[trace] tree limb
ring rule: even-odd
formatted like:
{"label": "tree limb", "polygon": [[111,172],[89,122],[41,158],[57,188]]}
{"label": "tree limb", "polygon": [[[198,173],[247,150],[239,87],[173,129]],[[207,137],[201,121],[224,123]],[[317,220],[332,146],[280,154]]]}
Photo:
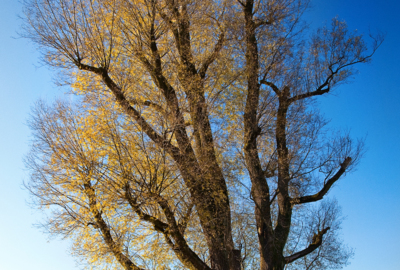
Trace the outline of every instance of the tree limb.
{"label": "tree limb", "polygon": [[288,100],[289,103],[292,103],[299,100],[314,96],[321,95],[322,95],[329,92],[330,90],[330,88],[328,87],[324,89],[318,89],[314,91],[298,95],[297,95],[293,97]]}
{"label": "tree limb", "polygon": [[375,49],[371,54],[356,61],[353,61],[349,63],[345,64],[342,65],[333,70],[333,65],[337,63],[332,63],[329,67],[331,73],[321,85],[314,91],[302,94],[297,95],[289,99],[289,103],[295,102],[295,101],[314,96],[321,95],[322,95],[329,92],[331,88],[331,85],[330,85],[334,78],[336,74],[337,74],[343,69],[347,67],[352,66],[359,63],[363,63],[367,61],[371,58],[375,51]]}
{"label": "tree limb", "polygon": [[104,68],[100,68],[94,67],[80,63],[76,63],[79,69],[92,72],[98,75],[100,75],[103,81],[108,87],[114,95],[118,103],[122,108],[129,116],[133,117],[146,134],[157,144],[164,149],[166,149],[176,160],[180,160],[180,152],[178,148],[166,140],[153,129],[135,108],[132,107],[119,86],[111,79],[108,73]]}
{"label": "tree limb", "polygon": [[286,257],[285,258],[286,265],[287,264],[292,263],[292,262],[309,254],[315,250],[322,244],[323,236],[330,228],[329,226],[321,231],[318,231],[318,233],[314,234],[312,241],[312,242],[308,247],[301,251]]}
{"label": "tree limb", "polygon": [[138,216],[144,221],[146,221],[152,224],[153,224],[155,230],[161,232],[161,233],[165,233],[166,229],[168,228],[168,224],[167,224],[156,218],[141,211],[138,204],[137,203],[135,198],[133,198],[131,193],[129,189],[130,189],[128,182],[125,186],[125,197],[129,204]]}
{"label": "tree limb", "polygon": [[350,157],[347,157],[341,165],[339,171],[327,181],[321,190],[317,193],[313,195],[306,196],[298,198],[295,198],[291,199],[291,203],[294,204],[301,204],[305,203],[314,202],[322,199],[327,193],[335,182],[343,175],[350,164],[352,160]]}
{"label": "tree limb", "polygon": [[261,80],[260,83],[263,84],[267,85],[267,86],[271,87],[271,89],[275,92],[277,96],[280,96],[281,95],[281,91],[280,90],[276,85],[271,82],[265,80]]}
{"label": "tree limb", "polygon": [[198,256],[189,246],[180,231],[173,212],[170,207],[167,201],[159,195],[155,195],[157,198],[158,203],[162,209],[169,223],[169,227],[167,235],[169,235],[173,238],[175,243],[170,243],[171,246],[176,255],[180,258],[181,262],[185,264],[189,269],[204,270],[211,270],[206,263],[203,262]]}
{"label": "tree limb", "polygon": [[90,211],[94,217],[95,223],[100,231],[105,242],[120,264],[127,270],[145,270],[135,265],[132,261],[131,261],[129,257],[122,253],[120,244],[115,241],[112,236],[110,228],[104,220],[102,216],[102,212],[98,209],[97,204],[96,194],[94,189],[91,184],[89,180],[84,183],[84,189],[87,196],[89,200]]}
{"label": "tree limb", "polygon": [[[211,270],[197,255],[188,245],[186,241],[180,231],[179,226],[176,222],[174,215],[174,213],[169,206],[167,201],[159,195],[154,194],[150,194],[150,196],[154,197],[163,210],[169,224],[167,224],[154,217],[144,213],[139,209],[136,199],[131,196],[130,190],[129,183],[125,183],[125,197],[130,205],[139,216],[143,220],[149,222],[153,225],[155,230],[163,234],[168,244],[179,258],[180,258],[184,265],[190,269],[203,270]],[[172,238],[174,242],[170,239]]]}
{"label": "tree limb", "polygon": [[331,67],[330,66],[331,73],[321,85],[314,91],[302,94],[297,95],[293,97],[288,100],[289,103],[292,103],[298,100],[304,99],[310,97],[320,95],[322,95],[329,92],[330,90],[330,84],[334,77],[339,71],[339,69],[335,70],[337,71],[332,71]]}

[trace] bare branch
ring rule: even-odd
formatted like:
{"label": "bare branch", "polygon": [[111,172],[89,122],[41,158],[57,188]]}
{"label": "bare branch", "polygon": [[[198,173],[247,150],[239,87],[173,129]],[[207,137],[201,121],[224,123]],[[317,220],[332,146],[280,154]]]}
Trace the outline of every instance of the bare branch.
{"label": "bare branch", "polygon": [[[316,90],[312,92],[305,93],[303,94],[297,95],[293,97],[288,100],[289,103],[292,103],[299,100],[314,96],[321,95],[322,95],[329,92],[330,88],[328,87],[324,89],[321,88],[323,87],[321,87]],[[326,86],[325,83],[324,86]]]}
{"label": "bare branch", "polygon": [[323,240],[323,236],[330,228],[329,226],[321,231],[318,231],[318,233],[314,234],[312,241],[312,243],[305,249],[301,251],[286,257],[285,256],[285,260],[286,264],[292,263],[292,262],[309,254],[315,250],[320,246],[321,246]]}
{"label": "bare branch", "polygon": [[279,88],[273,83],[265,80],[261,80],[260,83],[263,84],[267,85],[268,86],[275,92],[277,96],[281,96],[281,92]]}
{"label": "bare branch", "polygon": [[301,204],[305,203],[314,202],[320,200],[325,196],[332,186],[346,171],[346,170],[349,166],[351,164],[352,158],[348,157],[347,157],[341,165],[339,171],[326,182],[321,190],[317,193],[313,195],[306,196],[298,198],[292,198],[291,201],[292,204]]}

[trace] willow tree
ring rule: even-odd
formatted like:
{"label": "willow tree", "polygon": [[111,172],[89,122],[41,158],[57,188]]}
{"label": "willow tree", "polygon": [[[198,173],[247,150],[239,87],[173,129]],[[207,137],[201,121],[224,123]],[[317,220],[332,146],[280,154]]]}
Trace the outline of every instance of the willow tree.
{"label": "willow tree", "polygon": [[235,1],[189,0],[25,0],[24,35],[39,45],[46,63],[60,70],[62,82],[68,82],[77,96],[75,104],[59,103],[53,106],[38,105],[31,123],[34,133],[32,151],[27,160],[32,173],[28,188],[36,196],[38,205],[49,207],[52,214],[45,225],[50,232],[75,239],[74,252],[87,258],[90,263],[117,269],[256,269],[307,269],[341,267],[350,255],[341,245],[336,233],[340,226],[338,209],[334,201],[322,200],[334,184],[356,164],[362,150],[362,144],[353,142],[347,134],[334,136],[326,131],[326,122],[314,107],[316,97],[327,93],[353,76],[355,64],[368,62],[382,39],[375,39],[370,51],[360,35],[348,31],[344,22],[334,19],[331,25],[308,35],[300,18],[309,4],[307,0],[239,0]]}

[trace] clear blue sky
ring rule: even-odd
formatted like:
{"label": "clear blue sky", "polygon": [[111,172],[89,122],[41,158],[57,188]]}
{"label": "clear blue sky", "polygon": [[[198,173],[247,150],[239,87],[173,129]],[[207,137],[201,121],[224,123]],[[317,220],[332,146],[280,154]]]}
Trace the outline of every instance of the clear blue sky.
{"label": "clear blue sky", "polygon": [[[347,21],[350,29],[357,29],[362,33],[377,29],[386,32],[385,41],[374,57],[372,64],[360,66],[360,71],[351,84],[344,85],[333,95],[321,98],[321,107],[326,116],[332,119],[331,126],[352,130],[351,134],[356,137],[367,137],[366,143],[368,150],[357,171],[347,176],[338,183],[331,195],[337,198],[347,219],[343,223],[343,238],[346,244],[355,249],[355,256],[347,270],[381,269],[390,270],[400,270],[400,174],[400,86],[397,82],[400,78],[400,0],[377,1],[373,0],[338,0],[334,1],[314,0],[312,9],[305,15],[311,20],[313,27],[328,23],[332,17],[338,16]],[[63,270],[80,269],[69,255],[69,245],[67,241],[52,240],[48,242],[47,236],[31,225],[41,220],[41,213],[30,208],[27,203],[29,194],[22,188],[22,181],[28,179],[22,160],[28,149],[30,131],[26,125],[31,106],[39,98],[52,100],[54,96],[60,96],[66,89],[56,88],[52,82],[52,72],[45,67],[38,67],[38,55],[33,45],[22,39],[13,39],[20,24],[18,16],[21,12],[21,4],[14,0],[0,0],[0,253],[0,270]]]}

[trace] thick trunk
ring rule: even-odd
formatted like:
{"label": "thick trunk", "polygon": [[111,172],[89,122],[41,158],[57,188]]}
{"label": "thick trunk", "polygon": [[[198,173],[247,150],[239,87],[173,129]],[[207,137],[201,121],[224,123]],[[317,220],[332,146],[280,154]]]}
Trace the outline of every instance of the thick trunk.
{"label": "thick trunk", "polygon": [[[213,148],[208,148],[201,152],[205,154],[199,159],[207,159],[208,166],[202,167],[198,157],[196,157],[187,134],[183,125],[181,114],[177,111],[177,121],[182,123],[177,127],[176,136],[179,148],[168,143],[149,126],[135,109],[130,106],[121,90],[103,70],[94,70],[94,72],[100,75],[105,83],[115,95],[118,102],[128,115],[133,117],[142,127],[143,129],[155,143],[167,150],[176,162],[185,181],[190,191],[192,199],[196,207],[200,221],[208,246],[210,254],[210,261],[216,270],[234,269],[233,257],[233,243],[231,225],[230,208],[227,188],[225,180],[216,159]],[[213,145],[211,129],[207,116],[203,114],[202,123],[197,125],[206,135],[203,145]],[[176,98],[174,93],[170,93],[169,99],[174,100]],[[82,65],[81,68],[91,71],[89,67]]]}
{"label": "thick trunk", "polygon": [[[288,106],[287,97],[289,94],[289,89],[285,87],[279,100],[279,105],[276,123],[276,140],[278,156],[278,188],[279,192],[277,197],[279,209],[277,224],[275,230],[275,250],[281,254],[282,254],[290,231],[292,211],[292,206],[288,188],[290,179],[289,166],[289,155],[287,146],[286,127]],[[280,255],[283,259],[283,255]]]}
{"label": "thick trunk", "polygon": [[[186,4],[171,1],[167,1],[169,8],[176,20],[176,27],[172,29],[179,55],[182,64],[179,71],[180,82],[181,82],[188,99],[190,107],[191,123],[194,129],[195,143],[195,150],[189,140],[179,146],[180,150],[189,154],[192,161],[180,167],[194,179],[196,188],[192,191],[196,193],[194,202],[199,215],[200,221],[207,243],[209,250],[211,268],[217,270],[234,269],[233,242],[231,224],[230,208],[227,185],[216,157],[215,152],[215,148],[211,126],[209,120],[207,107],[202,79],[197,70],[193,60],[190,30],[190,20]],[[184,138],[188,138],[187,133]],[[181,123],[181,128],[184,124],[185,123]]]}
{"label": "thick trunk", "polygon": [[[233,239],[232,241],[230,209],[227,190],[226,186],[222,186],[221,183],[225,183],[221,173],[213,173],[209,170],[205,171],[201,169],[197,162],[194,158],[191,166],[181,166],[182,176],[186,179],[191,178],[195,185],[191,188],[192,198],[197,210],[202,228],[209,250],[211,268],[217,270],[234,269],[230,266],[232,261]],[[191,156],[195,157],[192,151]],[[186,165],[188,165],[186,160]]]}
{"label": "thick trunk", "polygon": [[268,184],[265,177],[258,154],[257,139],[261,131],[258,125],[257,115],[258,111],[260,91],[260,86],[258,80],[259,65],[257,40],[255,31],[256,27],[253,18],[253,0],[248,0],[244,9],[246,28],[246,56],[247,76],[248,90],[244,118],[244,126],[245,130],[244,145],[245,158],[250,177],[252,184],[252,188],[251,192],[255,203],[255,214],[259,244],[260,256],[260,269],[265,270],[270,269],[273,262],[272,252],[273,248],[274,233],[272,227],[270,203],[270,193]]}

